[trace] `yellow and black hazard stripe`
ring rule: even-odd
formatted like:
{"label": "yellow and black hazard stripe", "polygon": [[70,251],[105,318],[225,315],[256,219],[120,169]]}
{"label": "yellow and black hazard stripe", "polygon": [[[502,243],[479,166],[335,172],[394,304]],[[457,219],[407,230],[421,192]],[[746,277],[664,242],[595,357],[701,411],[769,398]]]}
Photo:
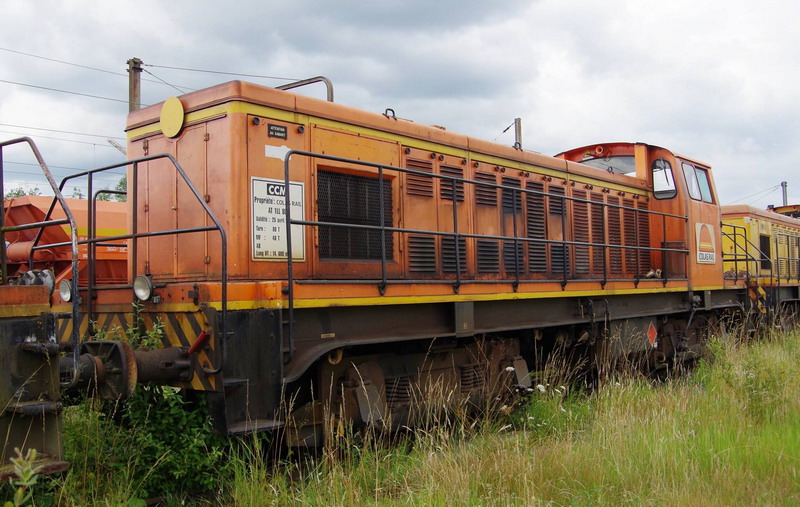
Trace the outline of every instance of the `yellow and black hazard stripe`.
{"label": "yellow and black hazard stripe", "polygon": [[[172,346],[189,348],[203,331],[212,329],[205,315],[201,311],[191,312],[143,312],[138,315],[145,332],[161,329],[161,340],[164,347]],[[132,312],[98,313],[95,319],[89,319],[86,314],[79,314],[78,326],[80,339],[128,340],[129,336],[128,330],[133,326],[136,317]],[[219,359],[215,353],[213,338],[197,352],[197,356],[193,362],[193,375],[189,382],[182,383],[180,387],[205,391],[217,390],[216,376],[206,374],[204,369],[212,369],[218,366]],[[59,341],[70,341],[74,323],[69,314],[62,314],[57,321],[57,334]]]}
{"label": "yellow and black hazard stripe", "polygon": [[[172,346],[189,348],[203,331],[212,329],[201,311],[196,312],[158,312],[141,314],[147,329],[153,330],[158,326],[163,326],[162,342],[165,347]],[[213,339],[198,351],[196,359],[193,363],[194,373],[190,382],[186,383],[184,387],[198,390],[211,391],[216,390],[217,385],[215,376],[208,376],[203,369],[212,369],[217,366],[219,360],[216,356]]]}

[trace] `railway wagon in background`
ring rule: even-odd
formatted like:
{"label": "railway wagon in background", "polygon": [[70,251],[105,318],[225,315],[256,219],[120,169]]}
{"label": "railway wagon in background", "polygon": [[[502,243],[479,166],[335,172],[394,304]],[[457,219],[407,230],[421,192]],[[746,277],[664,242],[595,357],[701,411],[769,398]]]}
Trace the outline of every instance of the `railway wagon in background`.
{"label": "railway wagon in background", "polygon": [[[581,356],[598,373],[616,361],[635,358],[650,372],[695,358],[707,332],[725,311],[759,314],[770,305],[796,306],[798,280],[786,280],[776,298],[767,302],[764,287],[776,282],[749,271],[764,252],[745,248],[745,237],[730,233],[731,253],[724,246],[722,217],[709,166],[660,147],[638,143],[603,143],[571,150],[552,157],[496,144],[398,118],[392,110],[377,114],[236,80],[130,113],[128,124],[128,283],[109,286],[92,277],[84,289],[64,281],[51,300],[60,340],[72,340],[81,353],[71,364],[75,378],[102,378],[110,386],[100,394],[123,398],[141,381],[161,382],[205,394],[218,431],[234,434],[263,430],[284,430],[291,445],[322,443],[324,413],[355,424],[407,424],[418,394],[434,384],[459,399],[476,402],[530,386],[532,374],[555,349]],[[113,337],[131,326],[159,330],[163,347],[157,351],[135,351]],[[86,341],[101,332],[106,341]]]}

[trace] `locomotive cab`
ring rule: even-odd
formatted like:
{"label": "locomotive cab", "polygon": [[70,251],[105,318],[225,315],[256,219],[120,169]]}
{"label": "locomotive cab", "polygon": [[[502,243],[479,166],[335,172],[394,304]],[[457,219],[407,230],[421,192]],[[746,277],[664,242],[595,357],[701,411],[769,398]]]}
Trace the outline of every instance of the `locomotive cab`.
{"label": "locomotive cab", "polygon": [[609,143],[578,148],[556,155],[621,177],[645,181],[653,195],[651,210],[671,215],[686,217],[684,221],[666,221],[654,216],[650,217],[650,226],[655,236],[663,238],[660,248],[652,251],[653,264],[671,277],[687,278],[690,287],[698,290],[718,286],[722,271],[720,213],[710,169],[708,165],[659,147],[636,143]]}

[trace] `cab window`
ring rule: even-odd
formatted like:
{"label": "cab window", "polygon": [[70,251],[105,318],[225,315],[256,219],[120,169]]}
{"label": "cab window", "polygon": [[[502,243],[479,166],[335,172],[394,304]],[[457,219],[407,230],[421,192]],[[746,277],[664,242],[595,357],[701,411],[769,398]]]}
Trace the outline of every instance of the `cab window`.
{"label": "cab window", "polygon": [[651,167],[654,190],[654,197],[657,199],[668,199],[674,197],[677,193],[675,183],[673,178],[671,165],[666,159],[655,159],[652,164]]}
{"label": "cab window", "polygon": [[682,167],[689,195],[692,199],[709,203],[713,203],[713,199],[708,174],[706,169],[700,168],[686,162],[682,162]]}

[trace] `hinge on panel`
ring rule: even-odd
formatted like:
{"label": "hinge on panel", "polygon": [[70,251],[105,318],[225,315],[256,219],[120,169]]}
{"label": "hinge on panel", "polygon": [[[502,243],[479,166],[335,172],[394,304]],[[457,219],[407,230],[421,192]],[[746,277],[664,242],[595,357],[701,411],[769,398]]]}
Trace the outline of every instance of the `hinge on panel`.
{"label": "hinge on panel", "polygon": [[143,151],[145,156],[147,156],[149,151],[149,140],[145,139],[143,142]]}
{"label": "hinge on panel", "polygon": [[209,141],[210,137],[210,134],[209,133],[205,133],[204,136],[204,141]]}

